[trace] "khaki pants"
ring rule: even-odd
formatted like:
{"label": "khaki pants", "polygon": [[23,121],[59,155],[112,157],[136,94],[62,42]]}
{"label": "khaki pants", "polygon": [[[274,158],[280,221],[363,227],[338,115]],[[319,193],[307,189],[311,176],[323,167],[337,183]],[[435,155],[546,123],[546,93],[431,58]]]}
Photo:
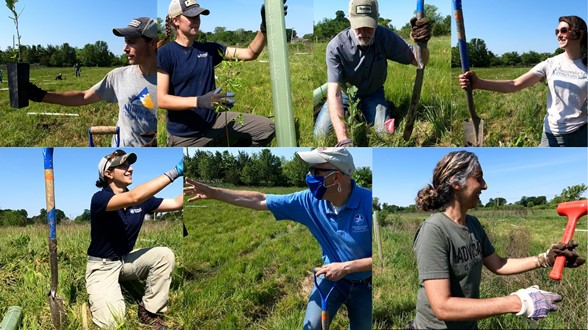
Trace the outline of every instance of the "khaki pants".
{"label": "khaki pants", "polygon": [[132,251],[128,255],[124,256],[122,261],[88,261],[86,272],[86,287],[89,297],[90,310],[93,318],[93,322],[100,327],[115,327],[124,321],[126,312],[124,300],[119,282],[135,280],[146,280],[145,294],[141,299],[148,312],[156,313],[166,311],[171,281],[171,274],[173,270],[175,259],[173,252],[168,247],[155,247]]}
{"label": "khaki pants", "polygon": [[[210,147],[263,147],[269,145],[275,134],[275,126],[273,122],[265,117],[246,113],[228,112],[219,112],[215,122],[212,127],[200,136],[194,137],[185,137],[168,134],[167,142],[169,147],[177,146],[192,147],[201,147],[205,146]],[[227,142],[227,130],[229,137]]]}

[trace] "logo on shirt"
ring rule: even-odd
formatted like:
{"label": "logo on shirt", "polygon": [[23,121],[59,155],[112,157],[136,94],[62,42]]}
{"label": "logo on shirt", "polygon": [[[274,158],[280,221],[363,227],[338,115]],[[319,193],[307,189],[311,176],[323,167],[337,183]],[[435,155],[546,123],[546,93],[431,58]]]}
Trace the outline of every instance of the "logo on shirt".
{"label": "logo on shirt", "polygon": [[204,53],[199,54],[198,53],[197,58],[204,58],[208,57],[208,53],[206,52]]}
{"label": "logo on shirt", "polygon": [[142,106],[149,109],[154,109],[155,107],[152,99],[146,86],[131,102],[133,105]]}
{"label": "logo on shirt", "polygon": [[369,230],[367,223],[363,215],[361,214],[356,214],[353,219],[353,221],[351,231],[356,233],[359,232],[364,232]]}
{"label": "logo on shirt", "polygon": [[142,208],[134,208],[136,209],[131,209],[130,208],[129,213],[133,214],[137,214],[142,212]]}

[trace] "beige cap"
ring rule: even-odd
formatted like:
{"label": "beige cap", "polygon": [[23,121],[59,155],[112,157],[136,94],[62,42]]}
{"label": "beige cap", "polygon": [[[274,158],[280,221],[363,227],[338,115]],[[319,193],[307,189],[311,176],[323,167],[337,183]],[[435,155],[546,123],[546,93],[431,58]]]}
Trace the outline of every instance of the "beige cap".
{"label": "beige cap", "polygon": [[317,148],[310,151],[296,152],[297,156],[303,161],[310,165],[322,164],[323,163],[328,163],[334,166],[344,174],[351,175],[355,169],[355,168],[352,156],[345,147],[329,147],[331,148],[321,147],[322,148]]}
{"label": "beige cap", "polygon": [[99,179],[104,182],[104,174],[105,170],[118,166],[122,164],[126,161],[130,164],[136,163],[137,157],[135,153],[127,153],[123,150],[118,149],[112,153],[105,156],[99,161],[98,167]]}
{"label": "beige cap", "polygon": [[378,8],[378,4],[377,0],[351,0],[349,3],[349,19],[352,29],[356,29],[364,27],[367,27],[375,29],[377,25],[379,15]]}

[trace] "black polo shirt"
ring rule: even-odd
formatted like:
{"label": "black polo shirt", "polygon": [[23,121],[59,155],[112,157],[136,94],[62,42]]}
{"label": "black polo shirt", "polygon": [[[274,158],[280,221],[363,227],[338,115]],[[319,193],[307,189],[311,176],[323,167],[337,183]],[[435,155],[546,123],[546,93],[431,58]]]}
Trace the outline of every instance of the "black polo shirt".
{"label": "black polo shirt", "polygon": [[142,203],[127,208],[114,211],[106,211],[107,204],[111,198],[115,195],[109,186],[93,195],[91,202],[90,214],[91,218],[91,242],[87,252],[89,256],[104,258],[112,258],[124,256],[133,250],[135,244],[146,214],[152,212],[157,209],[164,199],[152,197]]}

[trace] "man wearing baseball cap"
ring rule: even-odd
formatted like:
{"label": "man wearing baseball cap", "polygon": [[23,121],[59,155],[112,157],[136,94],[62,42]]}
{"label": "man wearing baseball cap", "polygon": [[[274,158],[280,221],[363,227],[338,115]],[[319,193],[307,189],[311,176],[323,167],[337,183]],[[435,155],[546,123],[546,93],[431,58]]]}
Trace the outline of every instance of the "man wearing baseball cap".
{"label": "man wearing baseball cap", "polygon": [[[372,301],[371,277],[372,273],[372,194],[370,190],[357,186],[351,176],[355,169],[352,155],[344,148],[318,148],[313,150],[297,152],[298,158],[310,167],[305,179],[309,189],[291,194],[281,195],[264,194],[256,191],[242,191],[211,187],[187,178],[184,193],[193,196],[189,202],[201,199],[215,199],[228,203],[257,210],[270,210],[277,220],[290,220],[300,223],[308,228],[321,247],[324,264],[316,268],[317,282],[322,292],[329,292],[335,285],[335,289],[328,299],[328,314],[334,316],[341,305],[346,304],[351,329],[371,329]],[[304,329],[321,329],[321,299],[319,291],[314,286],[308,301],[304,323]]]}
{"label": "man wearing baseball cap", "polygon": [[[201,16],[210,14],[209,10],[201,7],[196,0],[171,0],[166,21],[166,36],[160,43],[164,44],[171,36],[171,32],[175,31],[175,40],[160,47],[157,55],[159,107],[167,109],[167,118],[168,146],[186,146],[190,147],[211,146],[266,146],[270,144],[275,134],[274,123],[266,117],[252,114],[226,111],[234,105],[233,93],[221,93],[222,87],[217,88],[215,78],[215,67],[225,60],[251,61],[257,59],[267,43],[265,13],[265,6],[261,7],[261,25],[255,37],[246,48],[229,47],[215,42],[200,42],[195,40],[200,32]],[[284,5],[284,16],[288,7]]]}
{"label": "man wearing baseball cap", "polygon": [[183,206],[183,193],[175,198],[158,198],[153,196],[179,177],[183,176],[183,158],[174,168],[155,178],[130,190],[127,187],[132,184],[134,170],[132,166],[137,160],[136,153],[127,153],[123,150],[117,150],[101,158],[98,164],[98,179],[95,186],[103,189],[94,194],[91,201],[90,215],[91,223],[91,241],[87,252],[88,258],[85,280],[93,322],[100,327],[113,327],[124,321],[126,309],[121,289],[120,282],[142,279],[146,281],[145,293],[138,307],[139,321],[156,329],[164,329],[166,325],[161,314],[166,311],[175,257],[173,252],[168,247],[158,247],[134,249],[141,228],[146,214],[156,212],[164,212],[181,210]]}
{"label": "man wearing baseball cap", "polygon": [[[156,87],[157,83],[156,66],[157,24],[153,19],[146,17],[133,18],[126,28],[115,28],[111,31],[117,36],[126,38],[124,50],[130,65],[112,70],[99,83],[84,91],[56,92],[48,92],[29,82],[27,93],[30,100],[37,102],[43,102],[68,106],[80,106],[95,103],[103,100],[109,103],[118,103],[119,111],[118,120],[116,124],[120,129],[120,146],[125,147],[156,146],[157,116],[157,98]],[[116,146],[117,142],[115,137],[112,138],[112,146]]]}
{"label": "man wearing baseball cap", "polygon": [[[315,138],[319,143],[323,143],[332,126],[337,138],[337,146],[352,146],[353,142],[349,137],[346,125],[343,119],[349,103],[348,97],[342,91],[341,86],[352,85],[358,87],[356,96],[360,99],[359,108],[369,125],[373,125],[378,133],[386,132],[385,123],[390,117],[383,86],[387,78],[387,59],[403,64],[409,64],[418,65],[416,58],[415,47],[408,44],[399,36],[390,29],[377,24],[379,16],[378,0],[350,0],[348,10],[350,27],[341,32],[329,42],[326,53],[327,71],[327,99],[316,118],[314,132]],[[411,36],[413,40],[421,46],[424,65],[428,62],[429,53],[425,43],[430,39],[430,25],[427,18],[418,19],[414,18],[410,22],[412,27]]]}

